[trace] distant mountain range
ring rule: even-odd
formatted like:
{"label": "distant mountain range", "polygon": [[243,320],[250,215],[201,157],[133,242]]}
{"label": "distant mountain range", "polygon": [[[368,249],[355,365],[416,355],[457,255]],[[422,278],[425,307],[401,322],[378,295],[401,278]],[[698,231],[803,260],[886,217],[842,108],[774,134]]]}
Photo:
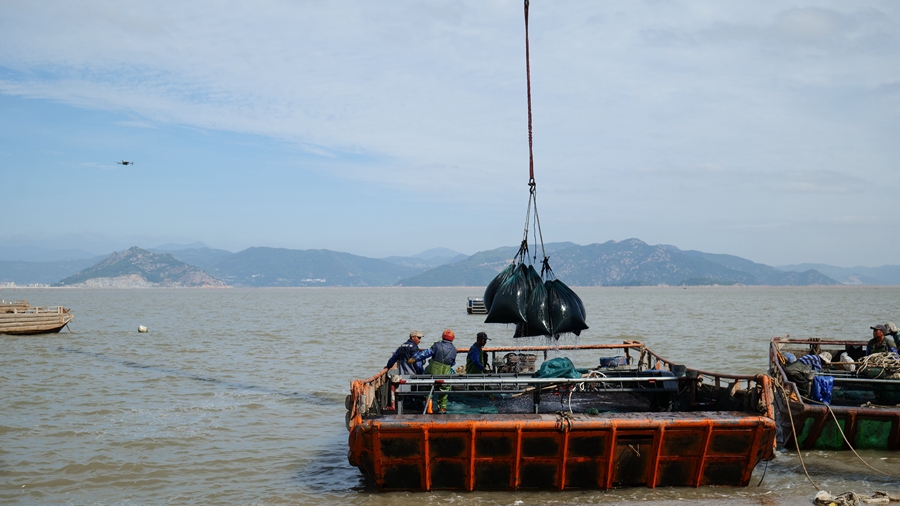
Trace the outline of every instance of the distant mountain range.
{"label": "distant mountain range", "polygon": [[822,264],[803,263],[794,265],[780,266],[779,269],[786,271],[802,271],[814,269],[846,285],[900,285],[900,265],[887,265],[879,267],[864,267],[860,266],[848,268],[838,267]]}
{"label": "distant mountain range", "polygon": [[[467,256],[445,248],[429,250],[410,257],[371,258],[327,250],[295,250],[278,248],[254,247],[235,253],[195,243],[188,245],[169,244],[150,250],[135,248],[106,257],[64,258],[92,254],[78,250],[28,251],[24,253],[53,261],[0,260],[0,283],[12,282],[17,285],[52,284],[59,286],[209,286],[282,287],[305,286],[486,286],[497,273],[510,263],[518,247],[502,247]],[[649,245],[637,239],[582,246],[568,242],[546,244],[545,251],[555,275],[571,286],[742,285],[792,286],[854,284],[875,285],[900,285],[900,266],[842,268],[817,264],[802,264],[775,268],[731,255],[682,250],[671,245]],[[24,252],[0,247],[0,258],[9,258]]]}
{"label": "distant mountain range", "polygon": [[[555,276],[572,286],[645,286],[668,285],[776,285],[780,286],[835,285],[841,284],[815,270],[800,273],[784,271],[734,256],[681,250],[673,246],[663,245],[652,246],[636,239],[583,246],[570,243],[553,243],[545,246]],[[396,284],[406,286],[486,286],[500,270],[509,264],[518,248],[499,248],[474,255],[461,262],[439,267],[400,281]]]}

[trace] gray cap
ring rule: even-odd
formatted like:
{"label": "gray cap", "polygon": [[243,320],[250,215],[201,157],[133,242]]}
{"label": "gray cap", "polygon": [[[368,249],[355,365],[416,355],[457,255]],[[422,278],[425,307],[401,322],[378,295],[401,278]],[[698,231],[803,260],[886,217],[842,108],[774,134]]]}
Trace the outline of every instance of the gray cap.
{"label": "gray cap", "polygon": [[876,330],[880,330],[884,333],[887,333],[887,328],[884,326],[886,325],[879,324],[871,327],[870,326],[871,329]]}

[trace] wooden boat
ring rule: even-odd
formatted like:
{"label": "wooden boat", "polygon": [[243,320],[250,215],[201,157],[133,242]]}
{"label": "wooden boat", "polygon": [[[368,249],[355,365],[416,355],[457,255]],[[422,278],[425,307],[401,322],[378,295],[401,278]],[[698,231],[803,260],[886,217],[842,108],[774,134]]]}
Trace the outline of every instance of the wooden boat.
{"label": "wooden boat", "polygon": [[[791,380],[779,356],[790,353],[798,357],[808,354],[817,355],[826,350],[835,359],[849,347],[864,350],[868,340],[795,339],[776,337],[771,340],[769,355],[770,372],[774,379],[772,383],[776,420],[779,426],[779,443],[788,448],[796,448],[798,441],[800,449],[842,450],[851,449],[900,450],[900,379],[887,379],[882,371],[869,369],[870,374],[846,371],[837,365],[812,373],[811,377],[826,376],[833,379],[830,404],[813,400],[810,394],[804,395],[797,383]],[[857,367],[863,363],[856,362]]]}
{"label": "wooden boat", "polygon": [[[536,346],[484,348],[493,355],[495,367],[534,363],[528,358],[543,355],[542,365],[549,363],[548,353],[561,353],[597,364],[600,357],[613,366],[579,369],[578,378],[546,377],[519,372],[442,376],[405,376],[386,370],[368,379],[353,381],[346,405],[350,452],[347,459],[381,490],[600,489],[629,486],[747,486],[756,463],[773,458],[776,429],[768,376],[715,374],[685,367],[665,360],[633,340],[619,345]],[[439,395],[441,388],[449,388],[450,404],[447,414],[422,413],[423,399]],[[614,361],[603,355],[619,353]],[[497,354],[507,354],[497,362]]]}
{"label": "wooden boat", "polygon": [[27,301],[16,301],[8,302],[2,301],[0,305],[0,334],[22,335],[50,333],[57,333],[73,319],[70,309],[59,306],[38,307],[29,305]]}

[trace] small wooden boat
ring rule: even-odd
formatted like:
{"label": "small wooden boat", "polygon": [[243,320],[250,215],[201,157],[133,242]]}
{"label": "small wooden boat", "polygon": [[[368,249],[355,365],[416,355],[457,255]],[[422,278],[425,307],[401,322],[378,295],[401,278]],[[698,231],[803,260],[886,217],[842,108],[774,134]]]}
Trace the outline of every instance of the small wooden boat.
{"label": "small wooden boat", "polygon": [[[350,452],[347,459],[381,490],[596,489],[631,486],[663,486],[748,485],[753,470],[759,461],[773,459],[776,430],[768,376],[715,374],[685,367],[665,360],[633,340],[619,345],[533,346],[484,348],[494,356],[495,371],[501,369],[496,354],[505,352],[507,362],[524,363],[528,357],[544,357],[537,374],[497,373],[478,375],[398,375],[395,370],[383,371],[369,379],[353,381],[346,405]],[[547,355],[558,352],[596,364],[602,359],[611,366],[577,369],[577,377],[540,377],[545,365],[557,363]],[[427,398],[439,396],[443,389],[450,396],[448,414],[427,413]],[[609,361],[611,352],[621,355]]]}
{"label": "small wooden boat", "polygon": [[[789,448],[813,449],[830,450],[865,449],[900,451],[900,379],[892,379],[879,367],[863,367],[865,359],[847,365],[855,365],[855,371],[846,370],[836,359],[845,351],[860,350],[856,356],[864,353],[867,340],[795,339],[776,337],[771,340],[769,355],[770,373],[774,379],[772,384],[776,418],[779,428],[779,444]],[[795,373],[789,374],[781,358],[789,353],[799,357],[806,355],[818,355],[823,352],[829,352],[835,360],[830,367],[808,373],[805,379],[811,383],[818,377],[824,377],[831,386],[829,404],[814,399],[815,393],[798,384]]]}
{"label": "small wooden boat", "polygon": [[70,309],[59,306],[38,307],[29,305],[27,301],[14,301],[10,302],[2,301],[0,305],[0,334],[22,335],[50,333],[57,333],[73,319]]}

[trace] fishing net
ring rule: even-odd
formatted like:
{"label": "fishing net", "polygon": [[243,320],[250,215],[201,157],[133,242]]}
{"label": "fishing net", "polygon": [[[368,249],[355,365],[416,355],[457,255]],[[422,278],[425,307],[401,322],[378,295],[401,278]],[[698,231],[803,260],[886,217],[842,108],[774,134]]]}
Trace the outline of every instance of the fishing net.
{"label": "fishing net", "polygon": [[543,362],[538,372],[534,374],[534,377],[541,378],[581,378],[582,374],[577,370],[569,358],[565,357],[556,357]]}

